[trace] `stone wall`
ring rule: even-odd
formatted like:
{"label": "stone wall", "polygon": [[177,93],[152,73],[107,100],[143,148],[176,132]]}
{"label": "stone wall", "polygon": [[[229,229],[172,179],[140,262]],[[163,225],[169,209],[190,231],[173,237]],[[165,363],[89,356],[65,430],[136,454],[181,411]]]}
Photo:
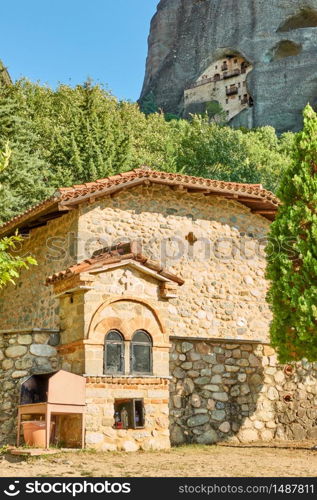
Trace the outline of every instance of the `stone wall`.
{"label": "stone wall", "polygon": [[53,294],[52,287],[45,286],[46,279],[49,275],[66,268],[75,262],[77,247],[76,242],[77,228],[76,211],[67,214],[56,220],[51,221],[45,226],[32,230],[25,238],[20,251],[22,255],[31,254],[36,258],[38,266],[33,266],[28,270],[21,270],[20,276],[16,281],[16,285],[10,284],[0,290],[0,313],[1,321],[0,332],[38,328],[59,328],[59,305]]}
{"label": "stone wall", "polygon": [[[150,377],[141,378],[127,377],[115,378],[103,376],[87,378],[87,446],[102,450],[127,450],[165,448],[169,446],[169,434],[167,420],[170,413],[171,441],[174,445],[193,442],[212,443],[221,440],[231,440],[245,442],[258,440],[265,441],[276,439],[317,439],[317,365],[305,362],[284,366],[277,365],[275,353],[269,345],[228,342],[224,343],[208,340],[179,340],[173,339],[170,357],[170,371],[172,378],[169,393],[168,378]],[[1,336],[0,415],[0,444],[14,443],[16,436],[16,406],[19,400],[20,384],[28,374],[57,370],[60,365],[55,346],[58,341],[57,333],[32,332],[18,335],[5,335]],[[146,429],[113,430],[113,411],[115,398],[144,398],[146,414]],[[70,420],[66,426],[74,431],[70,438],[75,446],[80,434],[80,422]],[[66,438],[60,430],[60,439]]]}
{"label": "stone wall", "polygon": [[173,340],[170,358],[170,369],[172,377],[170,403],[170,424],[172,444],[197,443],[210,444],[221,440],[243,442],[281,440],[317,439],[317,363],[312,364],[305,361],[285,366],[278,365],[274,351],[270,346],[256,343],[223,343],[208,341],[195,341]]}
{"label": "stone wall", "polygon": [[[118,450],[129,451],[159,449],[165,449],[170,447],[168,414],[169,396],[169,378],[141,377],[143,378],[115,377],[102,377],[88,377],[86,389],[87,412],[86,419],[86,441],[87,447],[103,451],[113,451]],[[145,424],[144,429],[114,429],[114,405],[115,399],[123,399],[126,398],[144,398]]]}
{"label": "stone wall", "polygon": [[[207,197],[199,193],[178,192],[162,186],[146,187],[138,187],[121,192],[113,198],[107,197],[94,203],[81,207],[78,236],[79,244],[78,252],[83,258],[88,256],[86,241],[90,242],[90,256],[93,250],[127,240],[141,240],[144,254],[162,262],[167,268],[184,279],[186,284],[178,288],[178,298],[169,300],[166,325],[168,334],[177,336],[231,338],[268,341],[268,326],[272,315],[265,300],[267,285],[264,274],[266,265],[263,247],[263,240],[269,228],[269,221],[263,217],[251,213],[250,209],[234,201],[214,196]],[[191,232],[197,241],[191,245],[189,238]],[[129,294],[129,282],[124,293]]]}
{"label": "stone wall", "polygon": [[59,342],[59,335],[56,333],[42,332],[28,332],[30,333],[12,334],[4,334],[0,336],[0,363],[1,367],[0,374],[0,444],[15,443],[16,439],[16,417],[17,413],[16,408],[19,403],[20,389],[21,382],[30,374],[50,372],[59,368],[59,359],[57,353],[56,346]]}
{"label": "stone wall", "polygon": [[[160,261],[171,270],[185,279],[185,285],[179,289],[179,298],[169,301],[167,328],[169,334],[195,336],[267,340],[268,324],[271,316],[265,298],[267,284],[264,277],[265,261],[261,239],[266,235],[270,222],[237,202],[219,197],[207,197],[198,193],[176,192],[167,187],[154,186],[150,187],[138,187],[121,192],[113,198],[109,196],[94,203],[88,203],[56,220],[52,220],[45,226],[32,230],[22,246],[21,253],[30,253],[36,257],[38,265],[22,271],[16,285],[9,285],[0,291],[1,332],[30,328],[58,328],[60,324],[59,305],[52,288],[45,286],[46,277],[92,255],[93,251],[120,241],[137,240],[142,241],[144,253]],[[134,293],[134,285],[123,275],[124,294]],[[74,335],[84,327],[78,321],[82,304],[78,304]],[[191,231],[197,242],[191,244],[187,238]],[[63,331],[70,319],[62,317]],[[89,321],[84,317],[85,327]]]}

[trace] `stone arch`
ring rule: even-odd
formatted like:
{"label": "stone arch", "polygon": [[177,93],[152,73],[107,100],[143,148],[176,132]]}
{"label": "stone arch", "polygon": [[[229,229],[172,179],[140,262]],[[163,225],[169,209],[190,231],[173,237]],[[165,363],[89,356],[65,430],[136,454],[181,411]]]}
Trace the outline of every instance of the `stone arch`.
{"label": "stone arch", "polygon": [[[211,75],[209,74],[213,72],[213,76],[218,75],[221,79],[222,67],[224,60],[237,58],[239,61],[240,69],[243,62],[246,67],[251,67],[253,70],[253,65],[251,60],[246,55],[239,51],[235,49],[229,48],[223,48],[221,49],[217,49],[213,54],[213,56],[209,63],[199,75],[197,76],[196,81],[202,81],[204,74],[207,78]],[[217,67],[217,69],[214,68]]]}
{"label": "stone arch", "polygon": [[88,341],[98,344],[103,344],[105,335],[109,330],[114,329],[119,330],[126,341],[130,341],[135,331],[139,329],[148,331],[153,340],[153,345],[163,344],[165,334],[165,328],[162,320],[157,310],[149,301],[132,297],[124,297],[120,296],[109,300],[100,305],[93,315],[88,332]]}

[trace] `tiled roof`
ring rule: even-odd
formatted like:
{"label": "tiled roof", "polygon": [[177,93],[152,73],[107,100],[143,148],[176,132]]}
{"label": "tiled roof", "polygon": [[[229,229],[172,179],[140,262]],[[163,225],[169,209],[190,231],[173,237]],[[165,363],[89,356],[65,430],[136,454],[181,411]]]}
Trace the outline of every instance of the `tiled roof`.
{"label": "tiled roof", "polygon": [[59,189],[63,200],[70,200],[74,201],[85,196],[97,194],[112,187],[121,187],[134,181],[142,183],[146,181],[153,183],[172,185],[181,185],[188,188],[198,188],[209,189],[220,193],[224,192],[255,196],[271,201],[277,205],[278,201],[272,193],[266,190],[259,184],[246,184],[227,182],[185,175],[152,170],[146,167],[141,168],[92,182],[81,185],[77,185],[67,188],[63,188]]}
{"label": "tiled roof", "polygon": [[[68,208],[90,200],[94,200],[105,195],[114,193],[123,189],[143,184],[156,184],[174,186],[189,192],[201,192],[207,195],[215,195],[231,197],[255,210],[262,210],[265,217],[272,219],[280,202],[275,195],[258,184],[247,184],[222,181],[152,170],[146,167],[136,169],[92,182],[65,188],[59,188],[52,197],[34,206],[0,226],[0,236],[8,233],[18,227],[22,227],[30,220],[34,221],[43,216],[47,216],[51,213],[67,211]],[[248,201],[252,201],[252,205],[248,205]],[[258,201],[258,205],[254,205],[254,201]]]}
{"label": "tiled roof", "polygon": [[159,262],[150,259],[141,253],[142,248],[139,242],[131,242],[127,243],[123,243],[110,248],[100,250],[95,252],[94,256],[70,267],[63,271],[54,274],[48,277],[46,281],[46,285],[54,284],[63,280],[85,272],[89,272],[97,270],[101,268],[106,268],[115,264],[125,263],[131,261],[135,261],[145,267],[161,276],[167,280],[176,282],[180,286],[184,284],[184,280],[163,268]]}

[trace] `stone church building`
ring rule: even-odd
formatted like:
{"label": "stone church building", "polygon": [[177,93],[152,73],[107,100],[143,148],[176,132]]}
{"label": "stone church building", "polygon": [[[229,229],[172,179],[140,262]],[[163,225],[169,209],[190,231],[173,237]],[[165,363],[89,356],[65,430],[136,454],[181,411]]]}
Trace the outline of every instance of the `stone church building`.
{"label": "stone church building", "polygon": [[[94,182],[60,189],[50,198],[0,227],[0,238],[18,230],[25,236],[19,253],[34,255],[38,265],[22,271],[18,280],[0,291],[0,443],[13,443],[16,436],[16,414],[21,384],[30,374],[50,373],[61,369],[82,375],[86,378],[85,446],[103,450],[165,449],[172,445],[196,442],[210,444],[221,440],[246,442],[279,439],[316,439],[317,365],[306,362],[278,365],[274,350],[270,347],[268,333],[271,314],[266,302],[265,253],[266,236],[277,209],[278,199],[259,185],[238,184],[154,171],[145,167]],[[80,421],[77,416],[57,417],[54,441],[75,444],[80,434]]]}

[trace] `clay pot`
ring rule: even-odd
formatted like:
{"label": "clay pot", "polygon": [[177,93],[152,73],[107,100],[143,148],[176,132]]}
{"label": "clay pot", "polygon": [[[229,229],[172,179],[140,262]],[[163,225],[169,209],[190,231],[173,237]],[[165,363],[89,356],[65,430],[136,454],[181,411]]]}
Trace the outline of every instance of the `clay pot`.
{"label": "clay pot", "polygon": [[[35,447],[40,448],[45,448],[45,425],[46,427],[45,421],[40,421],[30,421],[22,422],[24,438],[26,445]],[[51,422],[50,435],[51,436],[55,422]]]}

